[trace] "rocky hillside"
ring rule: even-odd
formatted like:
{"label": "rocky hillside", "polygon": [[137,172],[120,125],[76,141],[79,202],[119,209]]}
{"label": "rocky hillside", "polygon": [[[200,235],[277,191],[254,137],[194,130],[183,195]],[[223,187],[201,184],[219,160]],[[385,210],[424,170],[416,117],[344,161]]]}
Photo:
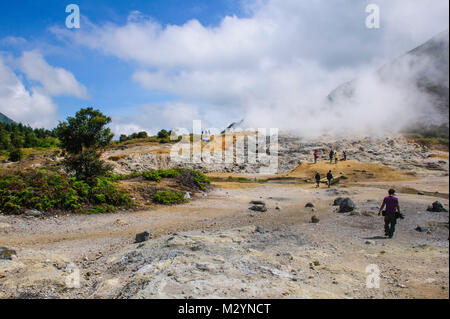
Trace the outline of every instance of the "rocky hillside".
{"label": "rocky hillside", "polygon": [[[330,148],[337,150],[340,157],[342,157],[343,151],[347,152],[348,159],[362,162],[379,164],[406,171],[418,168],[441,170],[445,171],[448,166],[447,162],[437,156],[435,152],[402,136],[395,136],[386,138],[378,137],[370,137],[334,138],[329,136],[310,140],[283,134],[278,137],[279,146],[278,151],[278,173],[287,173],[294,169],[303,162],[312,162],[314,149],[318,151],[320,161],[327,161]],[[112,150],[103,154],[103,158],[113,165],[116,173],[125,173],[155,169],[162,169],[178,167],[196,169],[205,172],[240,173],[256,174],[260,172],[260,167],[268,165],[268,158],[255,164],[248,163],[246,159],[245,163],[223,163],[222,156],[213,156],[210,163],[174,163],[170,157],[170,145],[136,145],[117,150]],[[247,159],[249,152],[247,143],[242,143],[241,150]],[[259,147],[258,154],[268,153],[268,148]]]}

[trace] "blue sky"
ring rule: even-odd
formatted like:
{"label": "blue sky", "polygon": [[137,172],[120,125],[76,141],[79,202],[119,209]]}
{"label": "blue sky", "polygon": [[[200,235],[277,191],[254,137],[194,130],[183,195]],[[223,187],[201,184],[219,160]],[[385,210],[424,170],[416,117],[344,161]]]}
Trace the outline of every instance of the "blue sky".
{"label": "blue sky", "polygon": [[74,2],[57,0],[36,1],[32,0],[12,1],[0,0],[0,38],[15,37],[24,39],[29,43],[15,44],[6,43],[0,44],[0,50],[19,55],[23,49],[38,49],[45,54],[45,58],[48,63],[71,71],[79,81],[89,88],[90,99],[86,100],[70,97],[55,97],[54,101],[58,104],[58,118],[63,120],[66,116],[74,114],[81,106],[93,105],[108,114],[126,115],[134,112],[142,104],[166,101],[175,98],[170,94],[162,92],[150,92],[132,83],[131,78],[132,70],[129,66],[129,62],[121,60],[112,56],[105,56],[94,51],[74,48],[57,40],[48,29],[54,26],[64,27],[67,14],[64,10],[68,4],[75,3],[79,6],[82,15],[88,17],[92,23],[101,24],[109,22],[120,24],[126,23],[129,13],[137,9],[164,25],[169,24],[182,24],[191,19],[198,19],[203,25],[213,26],[218,24],[225,14],[241,15],[237,0],[223,0],[209,1],[195,0],[191,1],[177,0],[150,1],[146,0],[130,1],[111,0],[81,1]]}
{"label": "blue sky", "polygon": [[[365,27],[365,6],[374,1],[346,0],[320,1],[274,0],[148,0],[144,1],[94,0],[65,1],[57,0],[26,0],[12,1],[0,0],[0,80],[0,111],[13,119],[35,126],[52,127],[69,115],[73,115],[80,107],[93,106],[114,118],[112,127],[116,134],[144,130],[154,132],[161,128],[187,127],[193,119],[201,119],[205,124],[220,128],[246,117],[262,123],[285,113],[291,118],[299,117],[337,85],[378,66],[427,40],[448,27],[448,1],[435,0],[431,5],[428,1],[380,0],[382,29],[370,30]],[[68,30],[65,26],[66,6],[71,3],[79,5],[82,17],[81,28]]]}

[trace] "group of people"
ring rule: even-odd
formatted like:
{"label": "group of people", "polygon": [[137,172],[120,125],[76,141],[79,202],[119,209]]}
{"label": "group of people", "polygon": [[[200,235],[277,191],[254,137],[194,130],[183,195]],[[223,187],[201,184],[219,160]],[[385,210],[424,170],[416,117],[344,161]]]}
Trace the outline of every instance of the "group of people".
{"label": "group of people", "polygon": [[[330,189],[333,178],[332,172],[330,169],[326,176],[327,177],[328,185],[328,189],[329,187]],[[317,185],[316,187],[319,188],[320,186],[320,184],[321,176],[319,172],[316,172],[315,177],[315,178]]]}
{"label": "group of people", "polygon": [[[330,164],[332,164],[334,159],[336,165],[338,163],[339,157],[338,152],[335,150],[331,149],[329,155]],[[317,163],[319,155],[318,154],[318,150],[314,151],[314,163]],[[344,149],[343,154],[343,160],[346,161],[347,159],[347,153]]]}

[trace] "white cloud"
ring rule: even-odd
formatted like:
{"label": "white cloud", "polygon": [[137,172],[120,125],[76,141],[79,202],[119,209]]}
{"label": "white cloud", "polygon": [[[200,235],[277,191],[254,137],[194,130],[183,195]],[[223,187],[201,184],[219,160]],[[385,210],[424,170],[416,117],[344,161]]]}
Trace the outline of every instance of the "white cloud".
{"label": "white cloud", "polygon": [[164,129],[183,128],[192,131],[192,120],[202,120],[205,125],[208,125],[207,116],[201,113],[200,109],[197,106],[179,102],[168,102],[163,104],[141,105],[139,113],[129,117],[119,116],[112,116],[113,121],[110,126],[117,138],[121,134],[129,135],[129,134],[141,131],[145,131],[154,136],[159,130]]}
{"label": "white cloud", "polygon": [[35,51],[24,51],[19,61],[21,71],[25,73],[28,79],[34,80],[42,84],[43,88],[49,95],[54,96],[64,95],[77,97],[83,99],[88,99],[87,89],[77,81],[74,75],[70,72],[62,68],[50,66],[44,59],[42,55]]}
{"label": "white cloud", "polygon": [[[87,98],[87,91],[85,87],[76,80],[72,73],[62,68],[54,67],[48,64],[45,60],[42,55],[35,51],[24,51],[20,58],[15,58],[9,55],[4,57],[0,56],[0,111],[15,121],[36,127],[53,128],[57,123],[57,114],[58,106],[53,102],[52,97],[61,95],[74,96],[80,98]],[[35,81],[30,88],[26,86],[22,80]],[[23,72],[19,77],[17,70]],[[25,76],[23,80],[20,76]]]}
{"label": "white cloud", "polygon": [[13,71],[8,66],[7,67],[0,56],[0,112],[6,115],[16,121],[36,127],[45,127],[49,128],[53,126],[57,123],[57,119],[56,115],[57,107],[52,101],[50,97],[44,92],[38,88],[33,88],[28,91]]}
{"label": "white cloud", "polygon": [[[125,25],[106,24],[101,26],[90,24],[76,33],[61,29],[52,29],[56,34],[71,38],[73,42],[131,62],[138,66],[133,76],[134,80],[148,90],[173,93],[185,104],[205,105],[235,120],[244,117],[241,112],[245,112],[249,122],[286,128],[307,127],[306,131],[316,130],[320,126],[332,127],[341,125],[341,118],[329,118],[337,112],[318,113],[323,107],[323,98],[336,86],[355,77],[366,69],[372,69],[420,44],[448,27],[448,0],[429,1],[423,0],[378,0],[381,10],[381,29],[371,31],[365,27],[366,12],[365,7],[371,1],[327,0],[306,1],[290,0],[278,0],[258,1],[244,1],[247,17],[226,16],[216,27],[206,27],[196,20],[191,20],[182,25],[162,25],[134,11]],[[370,123],[383,121],[389,112],[368,112],[374,117],[364,116],[368,106],[360,99],[360,104],[349,107],[346,112],[362,116],[352,122],[366,128]],[[389,100],[391,91],[384,91],[379,94]],[[400,99],[397,111],[406,111]],[[380,99],[376,107],[384,106],[385,101]]]}

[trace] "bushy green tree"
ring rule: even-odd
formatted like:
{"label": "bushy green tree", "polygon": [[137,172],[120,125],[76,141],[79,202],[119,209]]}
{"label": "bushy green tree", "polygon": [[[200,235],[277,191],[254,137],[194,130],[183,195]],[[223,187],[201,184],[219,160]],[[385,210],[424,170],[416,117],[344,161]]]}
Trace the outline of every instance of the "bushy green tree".
{"label": "bushy green tree", "polygon": [[23,159],[23,153],[21,149],[19,148],[15,148],[17,149],[12,150],[9,155],[9,160],[13,162],[17,162]]}
{"label": "bushy green tree", "polygon": [[164,129],[160,130],[157,134],[158,138],[162,139],[166,139],[170,138],[170,135],[168,131]]}
{"label": "bushy green tree", "polygon": [[96,177],[101,176],[112,169],[100,159],[101,151],[109,144],[113,137],[111,130],[105,126],[111,122],[111,118],[106,116],[99,111],[89,107],[89,108],[79,110],[74,117],[68,117],[66,122],[60,123],[56,129],[56,133],[61,142],[61,146],[66,153],[64,164],[68,171],[74,171],[77,178],[85,181],[91,184],[94,182]]}

